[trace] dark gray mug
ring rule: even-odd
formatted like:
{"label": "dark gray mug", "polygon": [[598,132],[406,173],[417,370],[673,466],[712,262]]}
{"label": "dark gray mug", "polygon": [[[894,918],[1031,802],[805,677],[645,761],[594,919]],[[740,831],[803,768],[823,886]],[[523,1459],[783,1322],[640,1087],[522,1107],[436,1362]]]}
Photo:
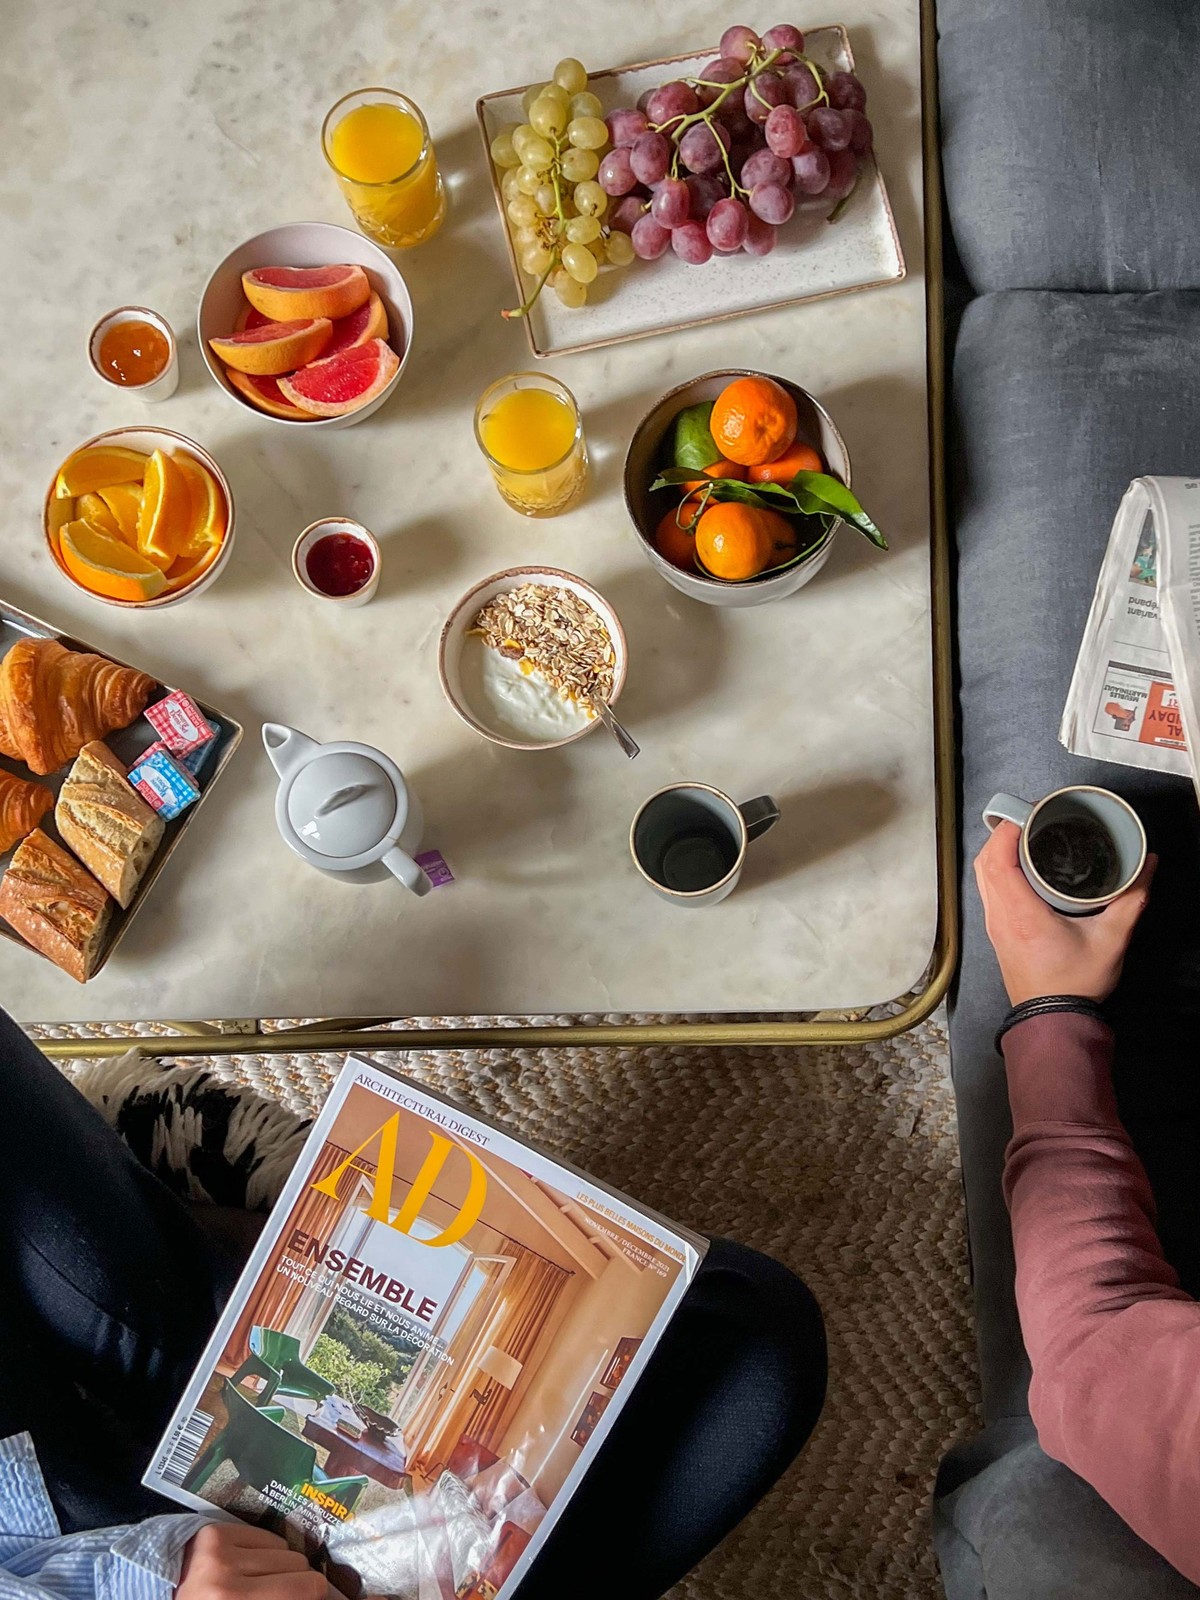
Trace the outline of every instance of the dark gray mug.
{"label": "dark gray mug", "polygon": [[1113,901],[1139,877],[1145,863],[1147,847],[1143,825],[1134,809],[1118,795],[1097,786],[1079,785],[1057,789],[1033,804],[1004,793],[994,796],[982,812],[989,829],[1006,819],[1020,828],[1019,860],[1025,877],[1044,902],[1065,915],[1091,915]]}
{"label": "dark gray mug", "polygon": [[737,886],[749,843],[769,830],[780,817],[779,807],[770,796],[761,796],[739,805],[723,792],[701,783],[679,783],[658,791],[641,806],[631,825],[630,848],[636,868],[657,894],[670,901],[685,906],[712,905],[724,899]]}

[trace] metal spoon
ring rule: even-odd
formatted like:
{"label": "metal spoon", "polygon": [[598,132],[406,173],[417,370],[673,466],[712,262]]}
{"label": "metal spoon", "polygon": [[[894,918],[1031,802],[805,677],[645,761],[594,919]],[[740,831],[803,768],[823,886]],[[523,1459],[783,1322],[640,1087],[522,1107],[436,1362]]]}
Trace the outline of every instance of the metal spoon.
{"label": "metal spoon", "polygon": [[592,708],[597,716],[604,724],[627,757],[633,759],[640,753],[640,747],[617,718],[607,703],[601,699],[597,698],[591,701]]}

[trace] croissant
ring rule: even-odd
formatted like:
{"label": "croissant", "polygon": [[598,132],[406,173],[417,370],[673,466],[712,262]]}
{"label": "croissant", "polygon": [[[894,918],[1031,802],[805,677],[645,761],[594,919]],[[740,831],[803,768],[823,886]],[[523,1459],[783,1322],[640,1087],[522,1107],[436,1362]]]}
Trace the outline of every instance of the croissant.
{"label": "croissant", "polygon": [[156,681],[144,673],[117,665],[97,655],[70,650],[53,640],[25,638],[12,647],[0,662],[0,752],[25,763],[38,776],[56,771],[78,755],[83,746],[133,722],[146,707]]}
{"label": "croissant", "polygon": [[48,788],[0,771],[0,853],[5,853],[34,829],[54,803],[54,793]]}

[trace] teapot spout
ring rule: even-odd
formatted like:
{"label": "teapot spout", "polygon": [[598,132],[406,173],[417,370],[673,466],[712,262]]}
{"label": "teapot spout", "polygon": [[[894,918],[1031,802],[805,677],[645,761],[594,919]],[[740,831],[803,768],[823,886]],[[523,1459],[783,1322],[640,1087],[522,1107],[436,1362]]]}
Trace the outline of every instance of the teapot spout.
{"label": "teapot spout", "polygon": [[264,723],[262,729],[263,744],[270,761],[281,778],[286,779],[292,776],[319,746],[316,741],[298,730],[282,724]]}

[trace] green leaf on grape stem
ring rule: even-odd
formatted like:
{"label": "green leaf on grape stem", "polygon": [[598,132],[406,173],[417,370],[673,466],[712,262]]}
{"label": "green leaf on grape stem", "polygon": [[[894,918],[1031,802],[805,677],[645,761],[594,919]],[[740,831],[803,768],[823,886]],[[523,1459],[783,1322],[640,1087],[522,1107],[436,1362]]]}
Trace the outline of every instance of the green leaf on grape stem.
{"label": "green leaf on grape stem", "polygon": [[[703,487],[709,499],[735,501],[777,511],[786,515],[812,517],[843,520],[851,524],[879,549],[888,550],[887,540],[853,494],[841,481],[829,474],[802,470],[786,485],[770,483],[747,484],[735,479],[714,479]],[[695,471],[684,468],[670,468],[662,471],[651,486],[651,491],[696,481]]]}

